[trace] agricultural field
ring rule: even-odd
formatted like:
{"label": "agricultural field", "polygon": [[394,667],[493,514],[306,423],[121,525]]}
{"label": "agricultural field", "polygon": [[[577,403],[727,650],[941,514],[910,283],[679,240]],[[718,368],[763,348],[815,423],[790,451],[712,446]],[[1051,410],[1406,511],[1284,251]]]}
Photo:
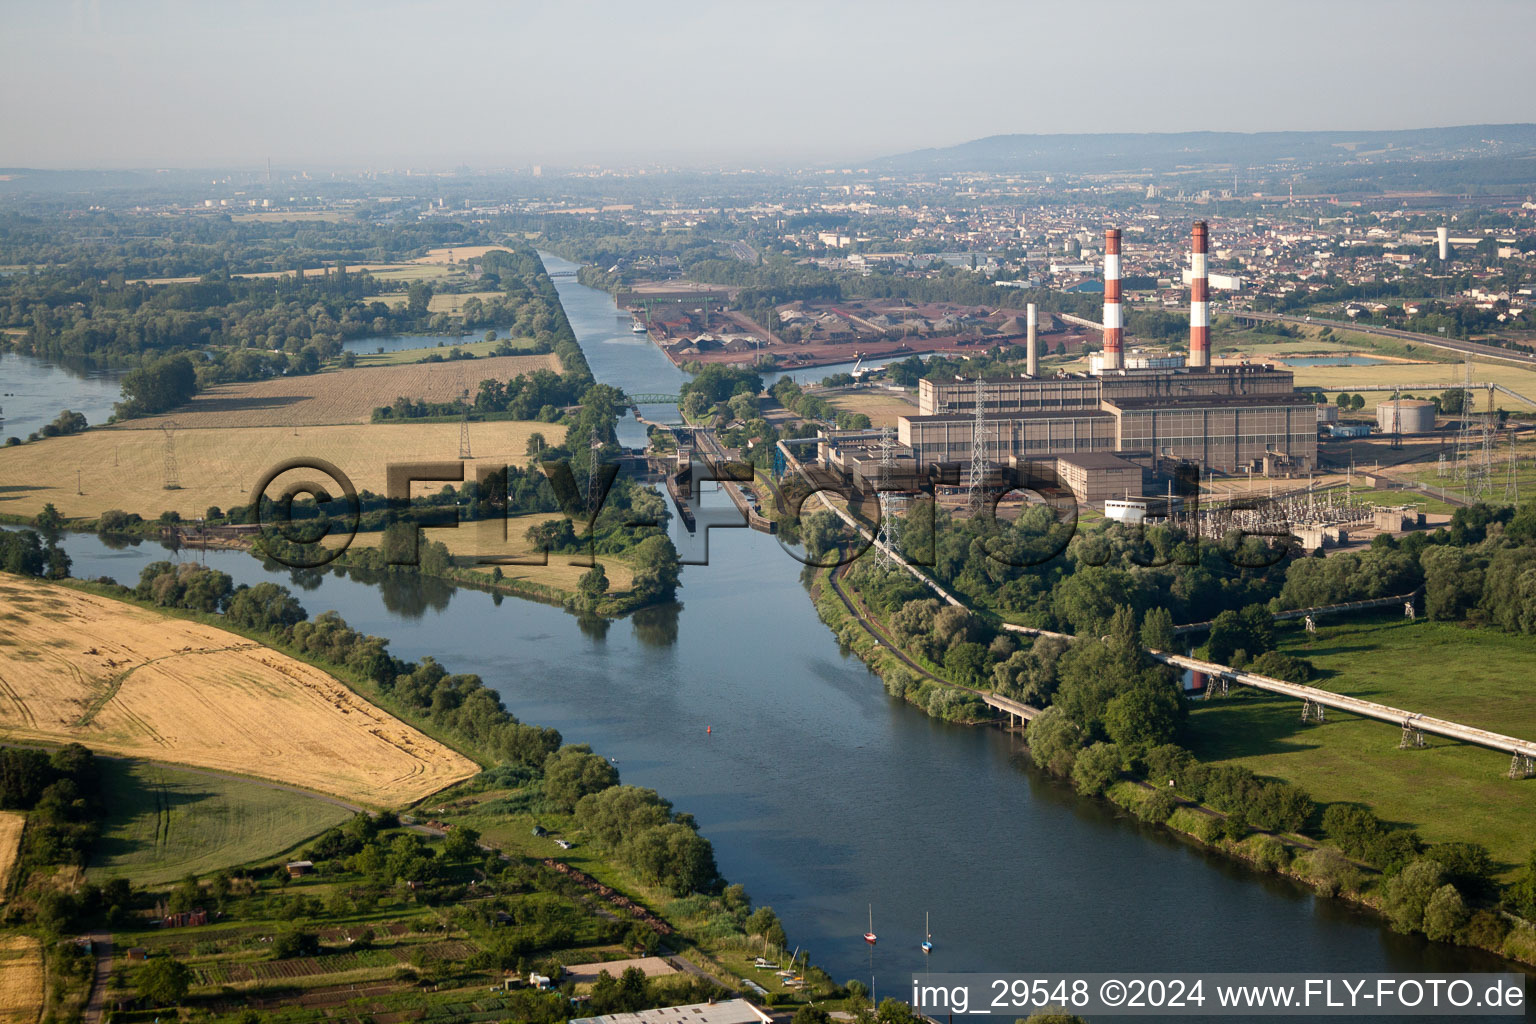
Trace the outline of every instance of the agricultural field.
{"label": "agricultural field", "polygon": [[499,338],[495,341],[463,341],[446,339],[438,345],[377,353],[358,353],[357,366],[362,367],[390,366],[419,363],[433,353],[447,357],[447,353],[453,349],[474,355],[476,359],[499,358],[493,356],[494,350],[503,345],[508,345],[515,349],[531,349],[538,343],[532,338]]}
{"label": "agricultural field", "polygon": [[4,903],[11,874],[15,865],[25,823],[25,815],[20,812],[0,812],[0,903]]}
{"label": "agricultural field", "polygon": [[[436,293],[431,296],[427,310],[432,313],[446,313],[457,315],[468,300],[472,298],[484,301],[504,297],[501,291],[477,291],[458,293]],[[391,307],[398,307],[406,304],[409,296],[404,292],[391,292],[368,297],[364,301],[369,303],[381,302]]]}
{"label": "agricultural field", "polygon": [[[0,584],[0,642],[5,666],[0,695],[0,726],[13,741],[80,742],[100,752],[171,762],[277,781],[377,806],[405,805],[477,772],[476,764],[372,705],[325,672],[239,636],[201,623],[165,616],[106,598],[25,578],[6,576]],[[281,727],[251,728],[256,722]]]}
{"label": "agricultural field", "polygon": [[[431,249],[426,256],[399,263],[373,263],[350,265],[346,268],[349,273],[367,271],[379,280],[398,281],[436,280],[465,275],[456,265],[467,264],[493,250],[508,251],[502,246],[465,246]],[[270,278],[291,275],[295,271],[286,269],[233,275],[245,278]],[[258,220],[292,220],[295,216],[278,212],[248,214],[245,219]],[[190,283],[200,279],[194,276],[145,279],[146,284]],[[312,269],[307,272],[311,275],[320,274],[320,270]],[[329,220],[329,217],[310,217],[309,219]]]}
{"label": "agricultural field", "polygon": [[[1192,706],[1190,747],[1204,760],[1230,761],[1305,786],[1318,801],[1364,802],[1382,820],[1410,825],[1427,841],[1475,840],[1488,847],[1508,881],[1530,853],[1536,820],[1531,781],[1509,780],[1507,755],[1431,736],[1423,749],[1399,749],[1400,727],[1331,711],[1324,724],[1303,724],[1296,701],[1237,687],[1228,698],[1215,697]],[[1536,660],[1536,639],[1456,624],[1377,618],[1324,623],[1313,636],[1294,626],[1280,631],[1280,650],[1311,660],[1324,675],[1314,686],[1525,738],[1536,738],[1536,688],[1529,669]],[[1465,671],[1468,664],[1477,664],[1474,680]]]}
{"label": "agricultural field", "polygon": [[862,413],[868,416],[873,427],[878,428],[888,426],[895,427],[899,416],[916,416],[918,409],[916,403],[895,393],[883,390],[860,389],[824,395],[836,410],[852,413]]}
{"label": "agricultural field", "polygon": [[554,354],[532,354],[415,364],[407,366],[375,366],[211,387],[194,398],[191,402],[169,414],[129,420],[115,430],[156,430],[172,419],[182,428],[331,425],[368,422],[374,408],[388,405],[401,396],[433,402],[456,401],[466,389],[473,395],[482,379],[508,380],[543,368],[559,373],[562,367]]}
{"label": "agricultural field", "polygon": [[102,759],[103,798],[107,813],[86,874],[94,882],[124,876],[136,885],[153,886],[175,882],[189,873],[208,874],[229,866],[273,857],[350,818],[350,810],[320,798],[243,779],[228,778],[140,761]]}
{"label": "agricultural field", "polygon": [[0,937],[0,1024],[30,1024],[37,1020],[44,1000],[44,976],[42,951],[38,940],[30,936],[14,933]]}
{"label": "agricultural field", "polygon": [[1345,353],[1412,362],[1436,362],[1462,364],[1463,357],[1452,350],[1338,328],[1325,336],[1321,326],[1290,324],[1285,326],[1300,332],[1300,337],[1292,338],[1262,333],[1246,328],[1234,329],[1231,320],[1218,316],[1212,332],[1213,353],[1219,356],[1240,354],[1256,357],[1295,355],[1316,355]]}
{"label": "agricultural field", "polygon": [[[1293,368],[1297,386],[1315,386],[1325,389],[1331,401],[1338,392],[1365,385],[1402,385],[1410,392],[1421,397],[1457,386],[1465,377],[1464,364],[1422,363],[1403,362],[1365,366],[1309,366]],[[1495,382],[1536,401],[1536,370],[1500,361],[1474,360],[1473,382]],[[1495,407],[1503,407],[1518,415],[1536,414],[1536,409],[1510,396],[1495,392]],[[1392,399],[1392,392],[1361,392],[1367,410],[1374,410],[1377,404]],[[1434,389],[1409,386],[1426,384],[1437,385]],[[1483,402],[1483,394],[1477,396],[1480,407]]]}
{"label": "agricultural field", "polygon": [[[201,516],[211,504],[222,508],[246,504],[259,477],[283,460],[303,456],[327,460],[349,477],[357,491],[386,492],[386,468],[390,462],[443,461],[458,463],[460,423],[364,424],[294,428],[265,427],[176,430],[173,441],[180,489],[164,489],[166,439],[161,431],[96,430],[0,450],[0,513],[31,517],[51,502],[65,517],[94,517],[113,507],[153,518],[170,509],[189,519]],[[478,465],[523,464],[528,440],[534,432],[556,437],[564,428],[543,422],[501,420],[470,423],[473,459],[463,460],[465,480],[474,480]]]}

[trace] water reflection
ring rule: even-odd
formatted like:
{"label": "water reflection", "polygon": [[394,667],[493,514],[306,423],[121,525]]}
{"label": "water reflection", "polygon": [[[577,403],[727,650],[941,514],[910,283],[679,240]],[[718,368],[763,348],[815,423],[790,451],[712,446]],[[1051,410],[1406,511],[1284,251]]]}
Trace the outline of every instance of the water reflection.
{"label": "water reflection", "polygon": [[582,634],[591,639],[600,643],[606,640],[611,624],[611,620],[589,614],[582,614],[577,616],[577,625]]}
{"label": "water reflection", "polygon": [[672,602],[667,604],[647,607],[636,611],[631,617],[633,632],[637,640],[646,647],[657,648],[670,647],[678,641],[679,623],[683,607],[679,602]]}

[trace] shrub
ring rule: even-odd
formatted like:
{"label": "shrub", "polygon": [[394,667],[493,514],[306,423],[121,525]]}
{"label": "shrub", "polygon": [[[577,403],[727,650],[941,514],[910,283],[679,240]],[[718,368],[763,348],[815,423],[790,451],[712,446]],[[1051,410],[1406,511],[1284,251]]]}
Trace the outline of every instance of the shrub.
{"label": "shrub", "polygon": [[1410,863],[1386,884],[1383,908],[1396,931],[1410,934],[1424,929],[1426,910],[1431,900],[1444,885],[1444,871],[1440,862],[1421,858]]}
{"label": "shrub", "polygon": [[1495,950],[1500,949],[1504,940],[1510,929],[1509,923],[1500,915],[1487,909],[1480,909],[1471,915],[1464,930],[1464,938],[1467,943],[1483,948]]}
{"label": "shrub", "polygon": [[1215,816],[1202,813],[1198,817],[1194,824],[1192,831],[1196,838],[1207,844],[1215,844],[1221,837],[1221,823]]}
{"label": "shrub", "polygon": [[1313,882],[1315,889],[1320,896],[1333,897],[1344,891],[1353,891],[1358,889],[1360,882],[1360,872],[1339,849],[1328,846],[1320,846],[1302,858],[1303,873]]}
{"label": "shrub", "polygon": [[1148,794],[1146,798],[1140,802],[1136,809],[1137,817],[1144,821],[1160,823],[1166,822],[1173,812],[1177,805],[1177,800],[1165,787]]}
{"label": "shrub", "polygon": [[1120,748],[1114,744],[1100,742],[1087,747],[1076,757],[1071,772],[1074,787],[1081,795],[1099,795],[1120,775],[1122,761]]}
{"label": "shrub", "polygon": [[1057,708],[1051,707],[1033,720],[1028,728],[1026,737],[1031,757],[1037,766],[1062,777],[1070,774],[1082,743],[1081,729]]}
{"label": "shrub", "polygon": [[1290,865],[1291,857],[1284,843],[1271,836],[1256,836],[1252,842],[1251,849],[1254,864],[1262,870],[1280,872]]}
{"label": "shrub", "polygon": [[1422,927],[1427,937],[1434,941],[1451,942],[1468,921],[1469,913],[1464,901],[1454,885],[1446,884],[1435,890],[1424,909]]}

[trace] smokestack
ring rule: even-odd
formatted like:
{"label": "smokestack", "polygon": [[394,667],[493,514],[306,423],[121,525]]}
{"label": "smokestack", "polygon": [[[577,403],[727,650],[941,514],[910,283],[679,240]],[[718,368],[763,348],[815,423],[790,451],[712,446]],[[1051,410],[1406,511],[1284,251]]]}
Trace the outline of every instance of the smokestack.
{"label": "smokestack", "polygon": [[1124,368],[1120,270],[1121,231],[1111,227],[1105,231],[1103,331],[1103,369],[1120,370]]}
{"label": "smokestack", "polygon": [[1437,229],[1438,251],[1439,260],[1443,262],[1447,261],[1449,256],[1449,240],[1448,227],[1442,226]]}
{"label": "smokestack", "polygon": [[1193,223],[1192,238],[1191,279],[1190,340],[1190,367],[1209,367],[1209,290],[1207,264],[1208,242],[1208,227],[1205,221],[1197,221]]}
{"label": "smokestack", "polygon": [[1038,377],[1037,328],[1037,309],[1035,303],[1028,303],[1026,309],[1026,316],[1027,374],[1031,377]]}

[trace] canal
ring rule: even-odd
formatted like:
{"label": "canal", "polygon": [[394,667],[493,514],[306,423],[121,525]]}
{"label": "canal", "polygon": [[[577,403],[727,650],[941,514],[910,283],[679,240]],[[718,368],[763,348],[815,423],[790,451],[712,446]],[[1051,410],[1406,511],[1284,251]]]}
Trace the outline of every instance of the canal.
{"label": "canal", "polygon": [[[269,579],[293,586],[311,615],[333,608],[357,629],[391,638],[391,651],[405,658],[434,655],[452,671],[479,672],[515,714],[617,759],[625,782],[654,788],[697,819],[725,875],[778,912],[791,939],[837,979],[872,980],[878,996],[901,995],[917,971],[1434,971],[1503,969],[1494,958],[1394,934],[1366,914],[1204,852],[1136,822],[1104,802],[1085,800],[1027,767],[1019,738],[999,730],[944,724],[885,694],[877,677],[840,649],[811,606],[794,561],[772,537],[743,529],[712,531],[709,564],[686,568],[678,604],[596,627],[555,608],[409,578],[379,588],[338,573],[270,573],[243,552],[197,554],[243,583]],[[556,279],[563,303],[597,379],[638,392],[675,393],[682,377],[646,338],[634,336],[609,296],[568,279]],[[93,535],[70,535],[75,576],[133,580],[146,562],[171,556],[156,543],[112,547]],[[926,959],[920,951],[925,912],[930,915],[936,951]],[[870,905],[880,942],[873,949],[861,941]],[[573,270],[573,264],[545,255],[549,270]]]}

